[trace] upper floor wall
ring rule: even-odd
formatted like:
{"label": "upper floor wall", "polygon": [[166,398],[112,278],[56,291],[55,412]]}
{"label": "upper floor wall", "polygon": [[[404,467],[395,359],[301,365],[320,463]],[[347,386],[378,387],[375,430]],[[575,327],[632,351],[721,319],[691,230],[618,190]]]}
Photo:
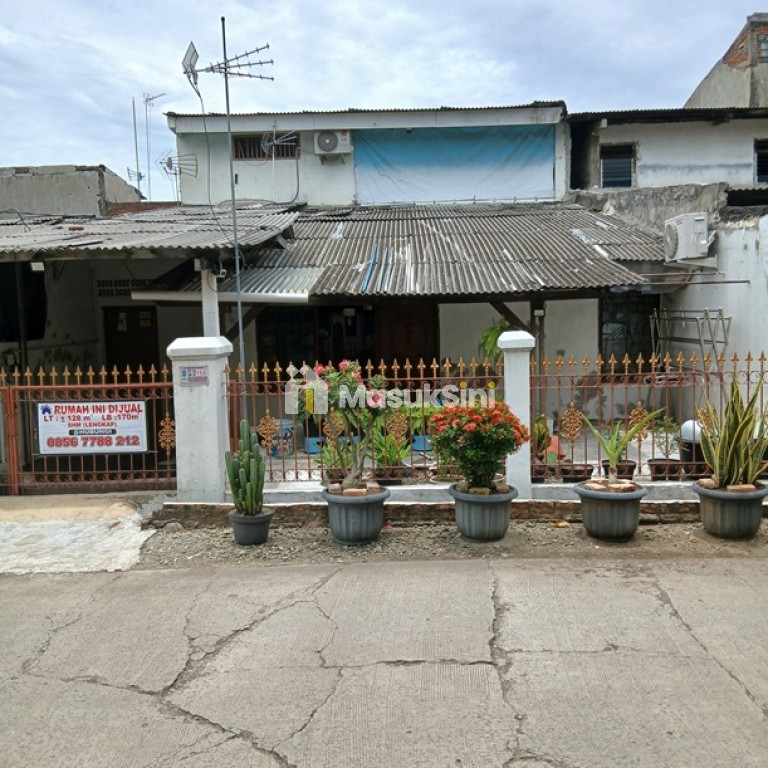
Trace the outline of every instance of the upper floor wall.
{"label": "upper floor wall", "polygon": [[[236,198],[288,203],[294,202],[315,205],[342,205],[428,202],[560,200],[567,192],[567,139],[562,102],[509,108],[367,111],[231,115],[232,143],[228,141],[224,115],[168,115],[168,124],[177,136],[177,154],[196,160],[198,174],[180,176],[181,199],[184,204],[217,203],[230,198],[229,162],[232,158]],[[321,141],[330,131],[341,144],[329,153]]]}
{"label": "upper floor wall", "polygon": [[667,110],[575,115],[570,118],[572,145],[571,184],[572,189],[662,187],[675,185],[724,183],[734,186],[752,186],[768,182],[768,110],[714,110]]}

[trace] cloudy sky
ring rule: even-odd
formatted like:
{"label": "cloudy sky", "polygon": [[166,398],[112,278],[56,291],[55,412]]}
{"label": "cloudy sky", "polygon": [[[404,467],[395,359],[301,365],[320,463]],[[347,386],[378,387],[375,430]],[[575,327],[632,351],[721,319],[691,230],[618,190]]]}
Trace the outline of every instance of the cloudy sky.
{"label": "cloudy sky", "polygon": [[[226,17],[228,55],[234,55],[270,43],[262,57],[274,59],[274,65],[258,70],[274,76],[275,81],[241,80],[231,85],[232,112],[389,108],[507,106],[542,100],[564,100],[570,112],[607,109],[679,107],[733,41],[750,14],[762,10],[753,0],[494,0],[279,0],[270,2],[167,0],[3,0],[0,18],[0,166],[59,164],[104,164],[123,177],[136,168],[132,106],[135,98],[140,171],[147,173],[146,129],[149,124],[152,199],[172,199],[172,187],[156,162],[174,151],[174,136],[167,128],[164,111],[200,112],[200,103],[181,71],[181,60],[191,40],[200,52],[199,68],[222,58],[221,15]],[[200,74],[200,86],[207,111],[224,111],[224,84],[220,75]],[[145,108],[144,96],[162,95]]]}

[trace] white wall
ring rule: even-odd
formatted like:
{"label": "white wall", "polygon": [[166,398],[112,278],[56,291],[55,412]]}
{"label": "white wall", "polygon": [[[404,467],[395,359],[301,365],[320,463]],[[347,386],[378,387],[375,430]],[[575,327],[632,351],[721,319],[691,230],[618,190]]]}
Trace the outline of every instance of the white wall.
{"label": "white wall", "polygon": [[599,352],[599,303],[597,299],[575,299],[571,300],[550,301],[545,304],[545,311],[543,339],[541,347],[541,356],[553,362],[561,355],[567,361],[572,354],[579,364],[584,357],[594,360]]}
{"label": "white wall", "polygon": [[[353,154],[322,159],[314,153],[313,133],[300,134],[300,154],[298,158],[269,161],[255,160],[235,160],[233,166],[236,178],[235,193],[238,200],[262,200],[280,203],[305,202],[321,205],[350,205],[354,203],[355,187]],[[198,173],[196,177],[184,175],[180,177],[181,199],[186,204],[207,204],[210,200],[214,205],[230,199],[230,186],[228,146],[226,134],[208,134],[208,148],[204,134],[182,134],[177,138],[178,154],[195,154],[198,159]],[[212,170],[209,177],[209,156]]]}
{"label": "white wall", "polygon": [[691,183],[707,183],[724,182],[735,185],[751,185],[755,182],[754,161],[754,140],[768,138],[768,122],[761,120],[736,120],[726,124],[714,125],[705,122],[667,123],[655,125],[647,124],[628,124],[607,126],[600,134],[600,144],[637,143],[637,187],[655,187]]}
{"label": "white wall", "polygon": [[[444,304],[439,306],[440,340],[440,359],[447,357],[456,362],[461,356],[467,364],[472,357],[479,358],[478,346],[483,332],[501,317],[488,303],[474,303],[472,304]],[[528,322],[529,304],[525,303],[508,303],[509,308],[524,321]]]}
{"label": "white wall", "polygon": [[[732,317],[726,357],[736,353],[742,358],[750,351],[755,358],[762,352],[768,352],[768,216],[750,218],[738,225],[720,225],[715,246],[718,256],[718,271],[725,282],[721,284],[690,285],[664,298],[664,309],[716,310],[722,308],[725,315]],[[685,355],[695,352],[700,356],[699,345],[675,343]],[[711,277],[709,281],[716,281],[718,277]]]}

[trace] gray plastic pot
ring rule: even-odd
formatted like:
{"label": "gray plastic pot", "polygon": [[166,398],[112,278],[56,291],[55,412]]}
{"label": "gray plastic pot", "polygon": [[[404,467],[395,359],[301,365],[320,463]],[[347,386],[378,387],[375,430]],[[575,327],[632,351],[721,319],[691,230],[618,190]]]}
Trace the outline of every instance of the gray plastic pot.
{"label": "gray plastic pot", "polygon": [[768,487],[758,484],[754,492],[737,492],[724,489],[710,489],[703,487],[697,482],[692,484],[692,490],[700,496],[700,514],[705,530],[709,533],[722,538],[737,539],[752,538],[757,532],[761,523],[763,512],[763,500],[768,494]]}
{"label": "gray plastic pot", "polygon": [[273,516],[273,511],[269,511],[259,515],[241,515],[234,511],[231,511],[228,516],[236,543],[240,545],[257,545],[265,543],[268,538],[270,523]]}
{"label": "gray plastic pot", "polygon": [[458,492],[453,484],[448,491],[455,501],[455,519],[460,532],[467,540],[479,542],[493,541],[503,538],[509,526],[510,518],[510,502],[519,495],[517,489],[513,488],[507,493],[499,493],[484,495],[473,494]]}
{"label": "gray plastic pot", "polygon": [[633,537],[639,525],[640,501],[647,493],[646,489],[641,487],[634,491],[623,493],[615,493],[587,489],[581,483],[572,488],[581,499],[582,522],[588,534],[596,538],[611,541],[628,541]]}
{"label": "gray plastic pot", "polygon": [[378,538],[384,523],[384,502],[390,495],[389,489],[383,489],[381,492],[364,496],[345,496],[338,494],[332,494],[325,490],[321,494],[323,499],[328,503],[328,512],[329,526],[334,537],[339,542],[345,544],[363,544],[372,542]]}

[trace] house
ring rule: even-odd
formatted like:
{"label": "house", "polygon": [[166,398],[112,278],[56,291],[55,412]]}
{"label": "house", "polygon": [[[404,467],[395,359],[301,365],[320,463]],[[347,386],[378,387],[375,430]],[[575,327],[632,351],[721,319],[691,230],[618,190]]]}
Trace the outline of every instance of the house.
{"label": "house", "polygon": [[756,13],[749,16],[745,25],[724,55],[696,88],[685,104],[685,108],[730,107],[755,108],[768,107],[768,13]]}
{"label": "house", "polygon": [[[191,204],[227,200],[230,194],[230,159],[236,198],[303,207],[286,247],[250,253],[243,302],[264,304],[248,334],[248,360],[273,361],[279,352],[302,360],[355,356],[374,359],[468,357],[476,353],[481,333],[502,314],[517,326],[535,329],[542,354],[565,349],[594,356],[599,350],[600,314],[619,299],[610,291],[622,287],[621,305],[627,309],[643,278],[639,273],[662,260],[660,242],[613,219],[559,204],[568,193],[568,138],[564,104],[557,102],[498,108],[233,114],[229,135],[225,115],[168,115],[168,124],[177,136],[177,151],[196,172],[180,175],[181,202]],[[143,300],[187,302],[207,283],[182,266],[132,297]],[[623,249],[634,274],[616,271],[623,258],[610,255]],[[261,287],[267,275],[279,301],[267,300]],[[303,284],[304,309],[290,292],[291,284]],[[647,327],[647,300],[632,328]],[[232,301],[232,281],[220,287],[222,299]]]}

